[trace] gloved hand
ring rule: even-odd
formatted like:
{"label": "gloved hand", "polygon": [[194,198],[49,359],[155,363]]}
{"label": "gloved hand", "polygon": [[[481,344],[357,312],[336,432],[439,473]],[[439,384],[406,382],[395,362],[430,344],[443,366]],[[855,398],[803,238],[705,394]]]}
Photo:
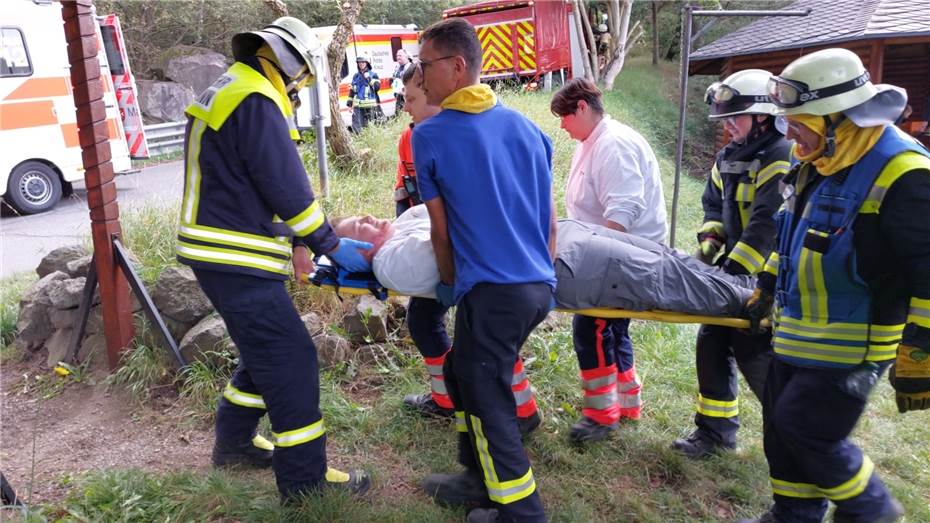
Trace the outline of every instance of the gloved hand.
{"label": "gloved hand", "polygon": [[440,281],[435,288],[435,292],[437,297],[437,301],[444,307],[452,307],[454,304],[454,299],[453,295],[454,287],[453,285],[444,283]]}
{"label": "gloved hand", "polygon": [[363,257],[361,251],[368,250],[373,248],[373,244],[348,238],[340,238],[339,245],[332,251],[325,255],[340,266],[351,272],[366,272],[371,271],[371,263]]}
{"label": "gloved hand", "polygon": [[896,400],[899,412],[904,413],[908,411],[930,409],[930,351],[920,349],[900,343],[897,349],[897,355],[896,360],[889,373],[889,380],[896,393]]}
{"label": "gloved hand", "polygon": [[380,88],[381,82],[379,78],[371,78],[369,81],[369,85],[374,89],[379,90]]}
{"label": "gloved hand", "polygon": [[774,297],[771,293],[764,289],[757,287],[744,306],[744,314],[750,321],[749,333],[758,334],[764,330],[761,326],[761,321],[769,317],[771,314],[774,303]]}
{"label": "gloved hand", "polygon": [[354,102],[352,97],[351,99],[351,97],[347,99],[346,103],[349,108],[353,107]]}
{"label": "gloved hand", "polygon": [[722,238],[712,234],[706,234],[700,241],[698,250],[695,252],[694,256],[704,263],[712,266],[714,260],[723,244]]}

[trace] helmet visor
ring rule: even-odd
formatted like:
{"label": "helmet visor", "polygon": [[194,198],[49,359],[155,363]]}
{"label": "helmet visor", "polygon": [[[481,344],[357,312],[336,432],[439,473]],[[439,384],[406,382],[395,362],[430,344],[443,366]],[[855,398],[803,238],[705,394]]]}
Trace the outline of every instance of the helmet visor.
{"label": "helmet visor", "polygon": [[753,105],[757,103],[766,103],[771,101],[767,95],[743,95],[737,90],[721,82],[715,82],[709,86],[705,94],[705,102],[711,106],[710,111],[710,115],[722,115],[742,112],[748,109]]}
{"label": "helmet visor", "polygon": [[870,74],[866,71],[857,77],[845,82],[822,88],[811,90],[808,85],[804,83],[775,76],[771,77],[767,85],[767,90],[772,102],[777,106],[784,109],[798,107],[807,102],[837,95],[856,89],[869,82]]}

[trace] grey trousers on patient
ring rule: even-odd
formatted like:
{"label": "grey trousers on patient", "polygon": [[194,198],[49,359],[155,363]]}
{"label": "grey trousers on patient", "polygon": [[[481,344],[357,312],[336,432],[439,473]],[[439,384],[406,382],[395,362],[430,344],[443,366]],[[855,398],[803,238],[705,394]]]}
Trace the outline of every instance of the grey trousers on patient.
{"label": "grey trousers on patient", "polygon": [[655,242],[600,226],[571,220],[560,220],[558,224],[556,270],[558,282],[556,297],[558,307],[571,309],[592,308],[618,308],[636,311],[654,309],[704,315],[737,316],[754,289],[755,279],[749,276],[735,276],[727,274],[719,268],[706,265],[695,258]]}

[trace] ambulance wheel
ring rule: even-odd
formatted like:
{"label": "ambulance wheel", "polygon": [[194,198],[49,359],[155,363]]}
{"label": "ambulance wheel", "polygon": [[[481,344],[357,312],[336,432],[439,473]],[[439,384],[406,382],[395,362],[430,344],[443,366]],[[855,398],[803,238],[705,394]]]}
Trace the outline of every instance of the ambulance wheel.
{"label": "ambulance wheel", "polygon": [[22,214],[35,214],[50,210],[58,203],[62,196],[62,187],[60,178],[53,168],[43,163],[36,161],[27,161],[13,169],[8,182],[7,192],[4,199],[13,209]]}

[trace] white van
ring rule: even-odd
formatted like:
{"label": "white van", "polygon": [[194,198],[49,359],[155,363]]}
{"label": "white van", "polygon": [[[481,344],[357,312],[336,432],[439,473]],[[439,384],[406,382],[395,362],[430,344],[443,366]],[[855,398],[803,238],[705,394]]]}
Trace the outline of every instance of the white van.
{"label": "white van", "polygon": [[[70,194],[72,182],[82,179],[84,173],[70,75],[70,71],[60,3],[46,0],[3,0],[0,4],[0,189],[6,202],[18,212],[28,214],[46,211],[55,206],[64,194]],[[113,167],[115,172],[128,171],[131,167],[130,156],[105,49],[98,26],[99,49],[98,58],[100,62]]]}

